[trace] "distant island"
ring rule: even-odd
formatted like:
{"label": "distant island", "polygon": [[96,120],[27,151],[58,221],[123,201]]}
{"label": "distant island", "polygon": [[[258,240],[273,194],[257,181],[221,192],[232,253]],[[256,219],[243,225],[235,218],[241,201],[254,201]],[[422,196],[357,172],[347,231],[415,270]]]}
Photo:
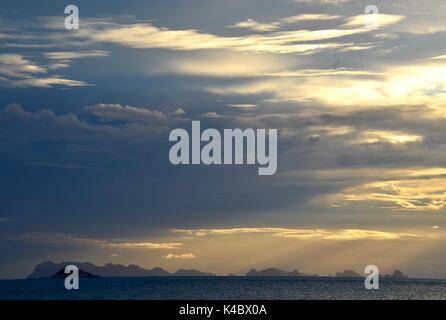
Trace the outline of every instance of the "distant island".
{"label": "distant island", "polygon": [[[61,278],[66,277],[64,270],[67,265],[76,265],[79,269],[79,276],[82,277],[164,277],[168,276],[185,277],[201,277],[206,276],[210,277],[217,275],[215,274],[192,269],[180,269],[172,273],[158,267],[151,269],[145,269],[133,264],[127,266],[119,264],[114,264],[108,263],[103,266],[98,266],[89,262],[73,262],[73,261],[58,263],[47,261],[37,265],[32,273],[27,277],[28,279],[49,278]],[[311,274],[300,272],[296,269],[289,271],[276,268],[268,268],[261,270],[251,269],[246,274],[247,277],[319,277],[319,274]],[[345,270],[334,275],[338,278],[365,278],[365,274],[358,273],[352,270]],[[407,279],[409,277],[399,270],[396,270],[391,274],[380,275],[384,278],[395,279]],[[233,273],[228,276],[236,276]]]}
{"label": "distant island", "polygon": [[396,270],[390,275],[386,274],[383,276],[384,278],[401,279],[408,279],[409,277],[410,276],[406,275],[402,272],[398,270]]}
{"label": "distant island", "polygon": [[[347,278],[359,278],[357,277],[363,278],[367,275],[363,274],[360,274],[352,270],[344,270],[343,272],[339,272],[335,275],[336,277]],[[384,278],[395,279],[405,279],[410,278],[402,272],[398,270],[396,270],[391,274],[380,275],[380,277]]]}
{"label": "distant island", "polygon": [[315,274],[309,274],[298,272],[297,270],[289,271],[279,269],[275,268],[269,268],[263,270],[257,271],[256,269],[252,269],[245,275],[248,276],[285,276],[298,277],[302,277],[309,276],[316,277],[319,275]]}
{"label": "distant island", "polygon": [[365,275],[364,274],[360,274],[352,270],[345,270],[342,272],[337,272],[335,276],[336,277],[348,278],[365,277]]}
{"label": "distant island", "polygon": [[[284,277],[282,276],[291,277],[319,277],[319,274],[312,274],[302,273],[296,270],[290,271],[283,270],[276,268],[270,268],[258,271],[255,269],[251,269],[245,276],[274,277]],[[345,270],[342,272],[337,272],[334,277],[341,278],[362,278],[366,277],[366,274],[361,274],[356,272],[352,270]],[[405,279],[410,278],[399,270],[395,270],[392,274],[388,275],[388,274],[383,275],[379,275],[384,278],[395,279]]]}
{"label": "distant island", "polygon": [[145,269],[133,264],[126,266],[119,264],[114,264],[108,263],[101,267],[88,262],[81,263],[77,262],[66,262],[58,263],[47,261],[36,266],[32,274],[27,277],[29,279],[46,278],[55,277],[61,272],[65,275],[64,270],[67,265],[75,265],[85,273],[101,277],[138,277],[161,276],[215,276],[215,274],[200,271],[192,269],[190,270],[180,269],[173,273],[171,273],[161,268]]}
{"label": "distant island", "polygon": [[[100,277],[100,276],[92,274],[92,273],[84,271],[85,270],[80,269],[79,272],[79,277],[84,278],[91,278]],[[61,270],[49,277],[47,278],[63,278],[67,277],[67,275],[64,268],[61,269]]]}

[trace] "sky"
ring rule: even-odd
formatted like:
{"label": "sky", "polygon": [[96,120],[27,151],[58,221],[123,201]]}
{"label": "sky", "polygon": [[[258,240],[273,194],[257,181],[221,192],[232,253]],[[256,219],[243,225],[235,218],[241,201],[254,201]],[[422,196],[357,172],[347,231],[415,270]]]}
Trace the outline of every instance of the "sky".
{"label": "sky", "polygon": [[[106,263],[135,264],[148,268],[160,266],[171,272],[179,268],[193,268],[221,274],[244,274],[251,268],[275,267],[329,275],[349,268],[361,273],[367,265],[375,264],[383,274],[399,269],[415,277],[446,277],[446,210],[446,24],[446,3],[441,0],[373,0],[248,0],[82,1],[75,2],[5,0],[0,8],[0,279],[26,277],[40,261],[88,261],[101,265]],[[200,120],[202,128],[244,128],[279,129],[277,174],[259,177],[256,165],[173,166],[169,161],[169,132],[176,127],[190,130],[192,120]],[[65,5],[76,4],[80,13],[79,30],[65,30]],[[378,27],[369,27],[364,11],[369,4],[379,8]]]}

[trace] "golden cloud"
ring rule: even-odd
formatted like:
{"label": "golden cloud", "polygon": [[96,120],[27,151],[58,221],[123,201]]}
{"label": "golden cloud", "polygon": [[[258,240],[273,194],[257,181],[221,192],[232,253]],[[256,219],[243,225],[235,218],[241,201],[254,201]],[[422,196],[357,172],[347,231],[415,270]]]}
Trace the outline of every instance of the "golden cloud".
{"label": "golden cloud", "polygon": [[[437,211],[446,207],[446,178],[443,177],[446,173],[446,168],[404,168],[402,169],[379,169],[383,172],[379,173],[376,169],[369,172],[368,179],[373,179],[373,172],[377,173],[374,181],[365,182],[348,188],[339,193],[330,195],[327,198],[328,203],[336,205],[343,205],[351,203],[357,203],[366,204],[372,207],[389,207],[396,211]],[[366,172],[369,170],[364,170],[361,172]]]}
{"label": "golden cloud", "polygon": [[257,227],[253,228],[233,228],[211,229],[177,229],[171,230],[175,233],[185,234],[191,236],[199,237],[216,236],[241,235],[246,234],[266,234],[278,237],[305,240],[337,240],[341,241],[360,240],[394,240],[408,238],[418,237],[418,235],[414,233],[382,231],[359,229],[304,229],[284,228],[262,227]]}
{"label": "golden cloud", "polygon": [[186,259],[186,260],[190,259],[194,259],[196,257],[195,255],[191,253],[179,254],[168,253],[168,254],[163,255],[162,258],[165,259],[169,260],[174,259]]}
{"label": "golden cloud", "polygon": [[[83,29],[78,30],[76,37],[85,38],[93,42],[99,42],[112,43],[135,48],[160,48],[174,50],[228,49],[238,51],[281,53],[300,53],[331,48],[339,47],[343,44],[332,44],[322,43],[304,44],[303,42],[328,40],[357,34],[366,33],[372,31],[363,26],[359,27],[353,22],[358,18],[352,18],[349,23],[343,25],[338,28],[315,30],[294,30],[269,32],[277,28],[279,24],[313,20],[331,20],[339,17],[321,14],[317,15],[313,14],[284,18],[280,21],[269,23],[260,23],[252,19],[243,21],[231,26],[263,31],[269,31],[265,34],[251,34],[243,36],[226,37],[212,34],[193,29],[173,30],[163,27],[158,27],[149,23],[119,24],[107,24],[105,29],[103,22],[93,23],[86,23]],[[381,26],[391,25],[401,20],[400,16],[383,15]]]}

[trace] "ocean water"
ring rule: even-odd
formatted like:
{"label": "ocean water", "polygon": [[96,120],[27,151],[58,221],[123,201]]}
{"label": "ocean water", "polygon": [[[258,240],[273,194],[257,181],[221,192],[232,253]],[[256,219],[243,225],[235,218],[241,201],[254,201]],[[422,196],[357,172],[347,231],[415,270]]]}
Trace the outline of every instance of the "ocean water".
{"label": "ocean water", "polygon": [[53,299],[57,300],[66,299],[134,299],[138,300],[153,299],[195,299],[200,300],[227,299],[236,300],[240,299],[271,300],[332,299],[446,299],[446,281],[438,280],[400,280],[380,279],[380,290],[365,290],[363,279],[348,279],[324,277],[315,278],[311,277],[300,278],[284,277],[280,278],[272,277],[140,277],[136,278],[80,278],[80,290],[65,290],[63,279],[0,280],[0,299],[4,300],[17,299]]}

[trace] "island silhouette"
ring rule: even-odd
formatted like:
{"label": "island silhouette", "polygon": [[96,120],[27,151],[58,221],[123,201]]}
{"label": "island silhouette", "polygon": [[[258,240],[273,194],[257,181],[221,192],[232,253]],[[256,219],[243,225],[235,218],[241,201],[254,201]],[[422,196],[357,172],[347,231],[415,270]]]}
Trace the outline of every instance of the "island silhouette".
{"label": "island silhouette", "polygon": [[[35,267],[33,272],[27,277],[28,279],[51,278],[59,278],[67,276],[64,271],[67,265],[76,265],[79,269],[79,275],[82,277],[161,277],[165,276],[176,277],[212,277],[217,274],[191,269],[179,269],[175,272],[171,273],[159,267],[151,269],[146,269],[134,264],[127,265],[107,263],[101,267],[89,262],[80,262],[70,261],[58,263],[47,261],[39,264]],[[309,274],[300,272],[297,270],[288,271],[276,268],[268,268],[261,270],[251,269],[246,274],[247,277],[321,277],[317,274]],[[335,277],[340,278],[365,278],[365,274],[358,273],[352,270],[345,270],[336,273]],[[400,279],[406,279],[409,277],[399,270],[396,270],[391,274],[380,275],[385,278]]]}
{"label": "island silhouette", "polygon": [[315,274],[310,274],[302,273],[298,271],[295,269],[292,271],[288,271],[275,268],[270,268],[258,271],[256,269],[252,269],[245,275],[248,276],[286,276],[303,277],[308,276],[312,277],[316,277],[319,275]]}
{"label": "island silhouette", "polygon": [[[81,278],[85,278],[100,277],[100,276],[92,274],[92,273],[80,269],[79,272],[79,277]],[[67,274],[65,272],[65,268],[62,268],[61,270],[49,277],[47,278],[63,278],[67,277]]]}
{"label": "island silhouette", "polygon": [[119,264],[108,263],[103,266],[98,266],[89,262],[76,262],[72,261],[57,263],[51,261],[47,261],[37,265],[32,273],[27,277],[28,279],[45,278],[52,277],[61,271],[64,272],[65,267],[68,265],[74,265],[78,267],[78,269],[100,277],[141,277],[164,276],[217,276],[214,274],[191,269],[188,270],[184,269],[180,269],[173,273],[171,273],[163,269],[158,267],[151,269],[145,269],[133,264],[126,266]]}

